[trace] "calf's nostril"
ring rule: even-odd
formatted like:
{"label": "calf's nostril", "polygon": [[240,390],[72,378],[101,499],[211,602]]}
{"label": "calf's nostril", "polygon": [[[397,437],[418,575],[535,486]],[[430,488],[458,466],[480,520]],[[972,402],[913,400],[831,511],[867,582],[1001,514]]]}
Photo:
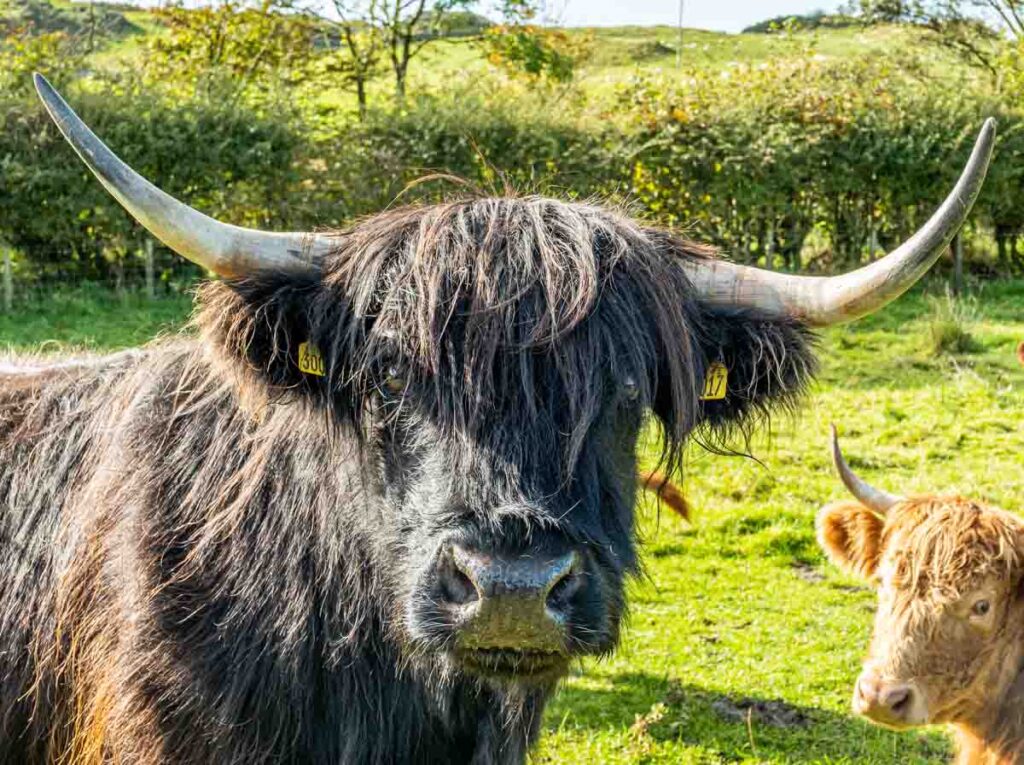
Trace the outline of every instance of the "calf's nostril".
{"label": "calf's nostril", "polygon": [[905,714],[910,707],[911,695],[909,688],[904,687],[890,690],[885,695],[882,701],[891,711],[899,715]]}
{"label": "calf's nostril", "polygon": [[870,704],[876,700],[877,696],[877,685],[872,681],[861,676],[856,685],[857,695],[862,702]]}

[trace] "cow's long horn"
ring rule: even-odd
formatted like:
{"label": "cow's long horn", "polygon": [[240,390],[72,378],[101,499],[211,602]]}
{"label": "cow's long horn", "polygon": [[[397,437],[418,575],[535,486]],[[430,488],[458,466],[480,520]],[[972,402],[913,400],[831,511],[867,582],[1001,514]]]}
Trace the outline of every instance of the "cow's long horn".
{"label": "cow's long horn", "polygon": [[83,161],[118,202],[141,224],[166,245],[184,257],[224,277],[242,277],[258,271],[316,272],[318,259],[332,247],[330,239],[321,235],[294,233],[273,233],[244,228],[219,222],[171,197],[146,180],[117,157],[81,120],[43,76],[35,73],[34,82],[40,98],[59,129]]}
{"label": "cow's long horn", "polygon": [[995,121],[989,118],[984,124],[967,164],[954,189],[925,225],[898,248],[877,261],[852,272],[832,277],[813,277],[778,273],[713,259],[687,263],[685,267],[697,291],[707,303],[756,309],[771,316],[790,316],[810,326],[825,326],[847,322],[874,312],[898,297],[913,285],[935,262],[964,223],[981,189],[992,153],[996,131]]}
{"label": "cow's long horn", "polygon": [[892,506],[904,500],[902,497],[890,494],[884,491],[871,486],[853,472],[844,459],[839,445],[837,430],[834,423],[831,427],[832,441],[832,454],[834,463],[843,483],[853,496],[866,507],[878,514],[884,516]]}

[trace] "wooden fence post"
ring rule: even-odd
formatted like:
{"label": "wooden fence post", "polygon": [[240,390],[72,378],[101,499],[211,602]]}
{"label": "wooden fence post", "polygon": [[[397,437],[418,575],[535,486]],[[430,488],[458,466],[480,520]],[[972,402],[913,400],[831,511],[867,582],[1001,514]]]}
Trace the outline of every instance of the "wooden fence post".
{"label": "wooden fence post", "polygon": [[154,299],[156,294],[155,287],[155,274],[154,247],[152,238],[147,237],[144,244],[146,290],[148,298]]}
{"label": "wooden fence post", "polygon": [[953,294],[958,297],[962,294],[964,287],[963,260],[963,238],[962,233],[957,233],[953,240],[952,245],[954,260]]}
{"label": "wooden fence post", "polygon": [[9,313],[12,311],[13,303],[13,282],[11,248],[0,243],[3,250],[3,290],[4,310]]}

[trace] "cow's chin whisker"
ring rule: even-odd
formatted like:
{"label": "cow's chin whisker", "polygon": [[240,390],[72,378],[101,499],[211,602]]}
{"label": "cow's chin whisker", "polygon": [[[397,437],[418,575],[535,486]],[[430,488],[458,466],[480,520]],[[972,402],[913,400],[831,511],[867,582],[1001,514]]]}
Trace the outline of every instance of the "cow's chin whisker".
{"label": "cow's chin whisker", "polygon": [[429,678],[438,685],[448,685],[461,680],[470,680],[494,687],[506,688],[511,686],[540,687],[551,686],[567,673],[571,662],[582,657],[577,652],[500,648],[459,648],[457,633],[444,631],[428,637],[421,633],[418,637],[406,643],[402,655],[400,671]]}
{"label": "cow's chin whisker", "polygon": [[475,648],[473,649],[457,649],[449,654],[450,660],[462,671],[485,680],[502,684],[548,685],[556,682],[567,673],[570,659],[569,655],[561,652],[537,651],[503,648]]}

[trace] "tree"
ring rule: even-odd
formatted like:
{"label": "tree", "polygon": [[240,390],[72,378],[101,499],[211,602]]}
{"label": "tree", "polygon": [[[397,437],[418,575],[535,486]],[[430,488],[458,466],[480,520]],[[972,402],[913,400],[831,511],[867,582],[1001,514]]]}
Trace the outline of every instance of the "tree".
{"label": "tree", "polygon": [[894,23],[908,20],[911,12],[911,0],[855,0],[846,8],[852,13],[858,13],[870,23]]}
{"label": "tree", "polygon": [[250,92],[263,98],[278,83],[293,85],[307,78],[316,36],[316,27],[313,20],[302,14],[290,13],[291,5],[279,0],[261,0],[258,4],[248,5],[237,0],[227,0],[218,5],[205,5],[190,9],[175,4],[153,11],[168,29],[166,34],[154,36],[144,59],[150,79],[164,84],[173,83],[210,92],[236,100]]}
{"label": "tree", "polygon": [[538,0],[504,0],[499,7],[504,21],[487,29],[484,35],[484,48],[489,62],[515,75],[521,75],[533,82],[545,80],[562,83],[572,80],[577,65],[589,55],[593,37],[584,33],[569,33],[560,29],[546,28],[534,22],[543,9],[543,3]]}
{"label": "tree", "polygon": [[[380,44],[390,63],[394,78],[396,103],[402,104],[405,100],[410,63],[427,45],[443,36],[453,12],[473,5],[475,0],[428,0],[332,0],[335,10],[353,30],[359,29],[366,35],[379,35]],[[369,50],[368,41],[359,49],[364,52]]]}
{"label": "tree", "polygon": [[909,22],[930,30],[930,40],[956,53],[967,63],[985,71],[998,81],[1001,73],[1000,59],[1004,56],[1007,41],[1012,41],[1017,47],[1024,43],[1024,0],[858,0],[862,16],[870,22]]}
{"label": "tree", "polygon": [[348,83],[355,87],[360,118],[365,119],[367,108],[367,83],[379,70],[384,44],[380,28],[373,22],[379,16],[378,7],[384,0],[369,0],[368,5],[362,5],[363,14],[358,13],[350,0],[331,0],[339,20],[336,25],[346,55],[332,57],[325,70],[331,74],[339,75]]}
{"label": "tree", "polygon": [[450,11],[470,5],[473,0],[435,0],[429,11],[427,7],[428,0],[384,0],[377,6],[379,10],[377,25],[381,30],[394,75],[396,102],[401,103],[405,100],[408,70],[411,60],[422,51],[426,45],[442,36]]}

